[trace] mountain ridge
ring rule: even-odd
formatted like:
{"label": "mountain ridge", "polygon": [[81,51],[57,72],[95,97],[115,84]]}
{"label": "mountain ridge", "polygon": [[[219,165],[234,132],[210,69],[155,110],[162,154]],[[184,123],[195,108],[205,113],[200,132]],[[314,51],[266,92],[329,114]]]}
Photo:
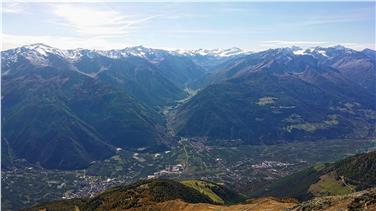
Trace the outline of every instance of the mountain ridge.
{"label": "mountain ridge", "polygon": [[[208,137],[214,139],[242,139],[247,143],[267,143],[274,140],[299,139],[337,138],[352,137],[374,137],[375,129],[372,125],[376,116],[375,93],[369,90],[376,82],[371,76],[369,80],[371,86],[365,86],[355,77],[350,77],[340,70],[312,56],[300,55],[295,55],[292,48],[278,48],[264,51],[237,58],[225,64],[223,68],[210,76],[208,86],[200,91],[186,103],[179,106],[176,110],[174,124],[178,135],[189,137]],[[355,69],[350,71],[362,78],[363,73]],[[346,112],[342,107],[348,107],[361,109]],[[338,46],[340,56],[343,52],[352,51]],[[368,128],[363,134],[358,133],[355,128],[361,129]],[[372,74],[376,74],[376,66],[372,66]],[[362,55],[361,59],[369,60],[368,56]],[[269,122],[275,122],[271,126]],[[339,118],[335,120],[331,118]]]}
{"label": "mountain ridge", "polygon": [[[223,56],[215,56],[211,51],[199,50],[196,58],[192,53],[185,56],[169,51],[138,46],[124,49],[107,51],[80,49],[72,50],[62,50],[42,44],[36,44],[2,51],[2,128],[10,151],[14,152],[15,158],[25,158],[33,162],[41,162],[45,168],[81,168],[96,160],[100,160],[113,154],[115,148],[162,148],[174,144],[175,137],[165,131],[173,129],[179,137],[207,137],[211,139],[241,139],[248,144],[272,144],[280,141],[375,137],[376,130],[372,125],[376,121],[375,94],[371,90],[375,83],[369,75],[375,73],[375,62],[372,57],[372,50],[367,50],[363,53],[340,46],[302,51],[299,47],[271,49],[259,52],[245,52],[235,47],[228,51],[214,50]],[[192,90],[193,84],[202,80],[206,83],[199,83],[201,90]],[[353,64],[366,64],[355,69]],[[48,128],[49,124],[61,126]],[[52,145],[41,146],[44,142]],[[33,123],[28,125],[31,118]],[[65,160],[70,157],[78,158]]]}
{"label": "mountain ridge", "polygon": [[151,54],[157,58],[161,58],[157,55],[162,55],[167,53],[179,56],[199,56],[226,57],[230,57],[238,55],[248,55],[276,49],[286,50],[296,55],[327,55],[323,51],[330,49],[348,52],[363,52],[373,58],[376,51],[368,48],[358,51],[339,45],[324,47],[319,46],[303,48],[296,46],[277,48],[270,48],[266,50],[255,51],[247,50],[236,47],[226,48],[204,49],[202,48],[189,50],[185,49],[167,50],[168,49],[153,48],[145,47],[141,45],[117,49],[102,50],[78,48],[70,49],[60,49],[41,43],[34,43],[18,47],[4,50],[1,52],[20,51],[23,49],[29,49],[36,50],[39,54],[44,55],[47,53],[52,53],[61,55],[74,60],[84,55],[92,55],[97,54],[111,58],[122,58],[132,56],[148,58]]}

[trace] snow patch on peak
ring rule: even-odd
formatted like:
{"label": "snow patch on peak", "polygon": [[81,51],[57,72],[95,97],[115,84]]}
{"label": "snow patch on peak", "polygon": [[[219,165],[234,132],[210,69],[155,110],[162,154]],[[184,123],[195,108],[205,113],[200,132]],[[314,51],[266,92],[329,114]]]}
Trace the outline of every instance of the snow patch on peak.
{"label": "snow patch on peak", "polygon": [[296,50],[292,52],[296,55],[305,55],[306,53],[304,49],[299,49],[301,50]]}
{"label": "snow patch on peak", "polygon": [[186,56],[197,56],[199,55],[204,56],[223,57],[228,57],[237,55],[242,54],[248,54],[252,52],[250,51],[241,49],[236,47],[231,47],[233,48],[223,49],[218,48],[216,49],[205,49],[187,50],[180,49],[173,51],[173,53]]}
{"label": "snow patch on peak", "polygon": [[327,55],[325,50],[317,50],[317,54],[318,53],[325,57],[328,57],[328,55]]}
{"label": "snow patch on peak", "polygon": [[49,58],[47,58],[51,55],[58,56],[65,58],[69,58],[70,53],[69,50],[63,50],[56,48],[40,43],[37,43],[33,44],[27,45],[13,49],[7,50],[2,52],[2,57],[6,57],[6,63],[10,64],[13,63],[17,62],[20,56],[23,57],[31,62],[32,64],[40,66],[48,66],[49,64]]}
{"label": "snow patch on peak", "polygon": [[311,48],[303,49],[301,48],[292,52],[296,55],[306,55],[315,56],[319,56],[330,57],[327,54],[326,49],[322,48],[321,48],[315,47],[317,48]]}
{"label": "snow patch on peak", "polygon": [[29,50],[34,51],[44,56],[48,56],[48,54],[57,54],[62,55],[63,53],[63,51],[59,49],[55,48],[52,47],[41,43],[35,43],[37,44],[32,44],[24,46],[22,47]]}
{"label": "snow patch on peak", "polygon": [[128,57],[130,56],[141,57],[147,59],[149,59],[151,57],[156,57],[159,55],[161,55],[167,52],[167,51],[156,49],[148,48],[141,46],[136,46],[134,47],[129,47],[122,49],[118,50],[98,51],[96,52],[100,54],[100,55],[115,59]]}
{"label": "snow patch on peak", "polygon": [[77,60],[83,56],[82,49],[76,49],[72,50],[66,50],[63,55],[65,58],[73,61]]}

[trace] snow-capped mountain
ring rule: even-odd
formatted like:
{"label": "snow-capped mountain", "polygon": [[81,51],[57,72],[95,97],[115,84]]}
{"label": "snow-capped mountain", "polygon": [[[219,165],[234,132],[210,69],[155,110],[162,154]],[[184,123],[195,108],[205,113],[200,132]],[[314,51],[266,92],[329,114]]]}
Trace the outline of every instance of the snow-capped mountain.
{"label": "snow-capped mountain", "polygon": [[72,61],[78,60],[83,57],[94,58],[100,56],[102,56],[114,59],[118,59],[131,56],[147,58],[152,57],[156,57],[154,55],[160,54],[167,51],[160,50],[147,48],[140,46],[133,47],[117,50],[92,50],[79,48],[66,50],[56,48],[40,43],[36,43],[8,50],[2,52],[2,57],[11,62],[15,62],[21,57],[23,57],[30,61],[32,64],[39,65],[48,65],[48,57],[52,55],[57,56]]}
{"label": "snow-capped mountain", "polygon": [[129,57],[138,57],[143,58],[147,60],[152,63],[157,64],[163,61],[166,57],[171,55],[175,55],[173,52],[165,50],[159,49],[148,48],[140,45],[141,46],[129,47],[122,49],[118,49],[103,51],[97,51],[100,55],[108,57],[114,59],[119,59]]}
{"label": "snow-capped mountain", "polygon": [[71,61],[75,61],[78,60],[84,56],[90,58],[94,58],[98,56],[102,56],[114,59],[119,59],[129,57],[138,57],[143,58],[152,63],[158,63],[164,60],[166,56],[172,55],[174,56],[193,57],[197,56],[204,57],[210,57],[220,59],[240,55],[250,54],[250,51],[240,49],[235,47],[227,49],[215,49],[207,50],[209,49],[186,50],[171,50],[171,51],[159,49],[147,48],[143,46],[128,47],[123,49],[103,50],[97,50],[81,49],[83,48],[65,50],[56,48],[40,43],[36,43],[8,50],[2,52],[3,57],[7,58],[7,62],[16,62],[19,57],[21,56],[25,58],[35,65],[48,66],[48,56],[53,55],[58,56]]}
{"label": "snow-capped mountain", "polygon": [[354,50],[340,45],[336,45],[338,46],[328,47],[326,48],[317,46],[317,47],[310,48],[304,49],[298,47],[292,48],[291,48],[293,51],[295,55],[311,55],[311,56],[320,58],[321,57],[335,57],[335,56],[347,54],[347,55],[352,54],[358,52]]}
{"label": "snow-capped mountain", "polygon": [[186,103],[177,109],[175,118],[172,123],[175,133],[184,137],[207,137],[213,140],[230,139],[240,139],[247,143],[265,144],[273,140],[297,139],[301,140],[306,139],[316,140],[320,138],[337,137],[354,137],[360,135],[356,131],[366,127],[364,135],[374,134],[374,122],[376,118],[375,101],[375,76],[376,70],[375,60],[367,55],[373,55],[372,51],[368,51],[367,54],[340,46],[325,48],[318,47],[304,50],[298,47],[271,49],[231,59],[218,67],[215,73],[205,79],[205,88],[201,90]]}
{"label": "snow-capped mountain", "polygon": [[61,50],[39,43],[36,44],[28,45],[26,45],[18,48],[7,50],[2,52],[2,60],[7,64],[18,62],[17,61],[21,58],[19,57],[23,57],[29,61],[33,64],[38,65],[47,65],[48,63],[47,59],[48,54],[52,54],[61,56],[65,57],[65,52]]}
{"label": "snow-capped mountain", "polygon": [[[191,51],[176,50],[172,51],[148,48],[139,46],[116,50],[94,50],[82,49],[62,50],[42,44],[34,44],[8,50],[2,52],[2,113],[4,121],[4,134],[16,156],[53,168],[72,168],[85,167],[93,160],[99,160],[112,155],[112,150],[116,147],[159,147],[165,140],[167,128],[161,110],[188,96],[186,88],[202,90],[176,109],[176,116],[172,120],[173,129],[179,135],[186,137],[209,137],[217,140],[239,138],[248,143],[262,143],[283,140],[296,140],[351,137],[361,138],[368,134],[374,134],[373,128],[375,119],[374,98],[376,64],[373,50],[357,51],[339,46],[325,48],[319,47],[304,49],[297,47],[272,49],[254,53],[237,48],[208,50],[202,49]],[[363,131],[361,134],[352,131]],[[14,130],[15,125],[20,129]]]}
{"label": "snow-capped mountain", "polygon": [[50,56],[57,56],[69,62],[75,62],[81,60],[83,57],[92,59],[98,57],[105,57],[111,59],[122,59],[132,57],[143,58],[153,64],[159,64],[170,56],[186,57],[198,65],[207,70],[212,69],[232,58],[253,54],[258,54],[266,56],[275,55],[276,59],[284,55],[288,55],[287,60],[294,56],[311,56],[322,62],[331,60],[341,57],[358,57],[366,56],[371,59],[375,60],[374,51],[367,49],[361,52],[339,45],[331,47],[316,47],[304,49],[299,47],[293,46],[289,48],[283,48],[271,49],[261,52],[253,52],[235,47],[227,49],[219,49],[175,50],[167,50],[148,48],[142,46],[128,47],[123,49],[105,50],[74,49],[66,50],[56,48],[40,43],[28,45],[8,50],[2,52],[2,59],[6,66],[16,62],[22,58],[27,60],[34,65],[47,66],[50,64]]}
{"label": "snow-capped mountain", "polygon": [[[74,72],[86,77],[104,81],[110,84],[115,84],[121,88],[127,89],[128,94],[153,106],[158,106],[168,101],[172,101],[185,95],[183,90],[186,84],[201,77],[205,70],[188,58],[165,50],[146,48],[142,46],[131,47],[118,50],[97,50],[79,49],[63,50],[38,43],[4,51],[1,56],[2,62],[2,75],[11,78],[25,74],[33,74],[48,73],[52,69],[61,72]],[[51,75],[56,74],[51,72]]]}
{"label": "snow-capped mountain", "polygon": [[231,47],[233,48],[225,49],[218,49],[220,48],[214,49],[207,49],[187,50],[178,50],[174,51],[175,53],[186,56],[203,56],[222,57],[228,57],[243,54],[249,54],[252,52],[250,51],[241,49],[236,47]]}
{"label": "snow-capped mountain", "polygon": [[[85,59],[92,59],[102,57],[118,60],[133,58],[141,58],[146,60],[152,64],[157,65],[162,64],[164,60],[173,58],[181,57],[180,60],[185,60],[185,62],[192,62],[207,71],[221,63],[233,57],[245,55],[252,52],[235,47],[227,49],[214,49],[210,50],[206,49],[190,50],[168,50],[148,48],[143,46],[128,47],[123,49],[103,50],[92,50],[79,48],[66,50],[55,48],[41,43],[38,43],[7,50],[2,52],[2,60],[6,67],[26,59],[33,65],[42,66],[53,66],[51,57],[62,59],[69,63],[76,63]],[[3,72],[2,74],[7,74],[7,72]]]}

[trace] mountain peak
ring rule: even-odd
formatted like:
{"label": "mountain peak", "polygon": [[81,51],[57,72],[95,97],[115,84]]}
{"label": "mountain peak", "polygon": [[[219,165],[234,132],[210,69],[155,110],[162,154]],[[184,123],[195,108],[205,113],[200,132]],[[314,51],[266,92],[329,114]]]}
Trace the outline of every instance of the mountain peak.
{"label": "mountain peak", "polygon": [[52,48],[52,47],[43,43],[31,43],[33,44],[24,45],[23,47],[29,48],[32,47],[47,47]]}
{"label": "mountain peak", "polygon": [[368,48],[366,48],[361,51],[363,52],[367,52],[365,51],[372,52],[376,52],[375,50]]}
{"label": "mountain peak", "polygon": [[21,47],[21,49],[25,49],[29,50],[34,51],[43,56],[47,56],[49,54],[53,54],[64,55],[64,54],[63,50],[58,49],[42,43],[32,43],[34,44],[25,45]]}
{"label": "mountain peak", "polygon": [[339,50],[343,50],[348,49],[342,45],[338,45],[340,44],[333,46],[332,48]]}
{"label": "mountain peak", "polygon": [[138,50],[139,51],[150,50],[151,48],[144,47],[143,45],[136,45],[138,46],[134,46],[125,48],[126,49]]}
{"label": "mountain peak", "polygon": [[293,51],[303,50],[301,47],[297,46],[293,45],[295,46],[291,46],[290,49]]}
{"label": "mountain peak", "polygon": [[261,53],[267,56],[273,55],[276,56],[288,56],[293,55],[295,51],[299,50],[301,48],[296,47],[295,49],[293,45],[293,47],[291,47],[273,48],[260,52]]}

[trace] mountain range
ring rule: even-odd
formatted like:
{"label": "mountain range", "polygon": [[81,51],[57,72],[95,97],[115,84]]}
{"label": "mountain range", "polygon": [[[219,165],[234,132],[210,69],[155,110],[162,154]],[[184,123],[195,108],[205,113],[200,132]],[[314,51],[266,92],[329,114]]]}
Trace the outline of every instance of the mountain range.
{"label": "mountain range", "polygon": [[318,48],[301,52],[300,48],[290,48],[272,49],[235,58],[225,62],[216,73],[207,75],[205,80],[208,85],[187,102],[176,109],[173,124],[178,135],[192,137],[208,137],[214,139],[241,139],[247,143],[274,143],[279,141],[308,139],[312,140],[330,138],[357,138],[375,135],[375,77],[376,73],[375,64],[375,58],[364,53],[338,46],[326,49]]}
{"label": "mountain range", "polygon": [[190,137],[204,137],[215,141],[239,139],[246,144],[270,144],[280,142],[325,139],[374,137],[376,117],[375,51],[368,49],[357,51],[341,46],[302,49],[297,47],[273,49],[260,52],[245,51],[237,48],[212,50],[172,51],[147,48],[140,46],[108,51],[83,49],[63,50],[40,44],[34,44],[4,51],[1,55],[2,69],[2,152],[2,158],[10,164],[12,159],[22,158],[47,168],[70,169],[84,168],[93,161],[100,160],[113,155],[117,148],[128,148],[136,150],[158,150],[174,145],[177,136]]}

